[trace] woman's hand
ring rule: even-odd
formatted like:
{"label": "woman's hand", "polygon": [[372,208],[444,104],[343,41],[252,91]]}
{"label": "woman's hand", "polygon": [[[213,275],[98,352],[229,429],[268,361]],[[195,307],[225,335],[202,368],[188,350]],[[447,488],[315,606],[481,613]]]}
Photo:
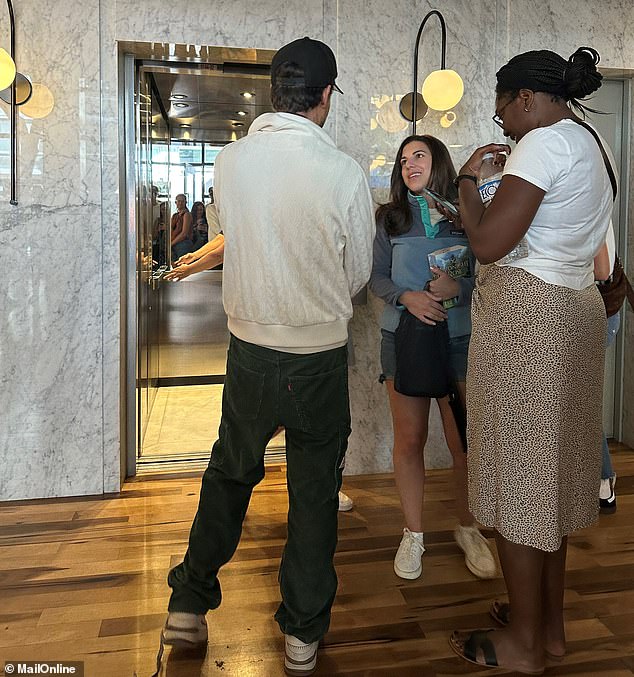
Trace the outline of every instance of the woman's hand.
{"label": "woman's hand", "polygon": [[176,268],[175,268],[164,275],[162,279],[169,281],[178,281],[182,280],[192,274],[194,271],[191,270],[189,265],[180,265]]}
{"label": "woman's hand", "polygon": [[454,298],[458,296],[460,292],[460,284],[453,278],[440,268],[435,267],[431,267],[431,270],[436,277],[436,279],[431,280],[429,284],[429,288],[432,293],[444,300]]}
{"label": "woman's hand", "polygon": [[447,220],[454,224],[455,224],[456,229],[463,230],[461,220],[460,213],[455,214],[439,203],[435,203],[435,207],[438,212]]}
{"label": "woman's hand", "polygon": [[472,155],[462,167],[458,173],[460,175],[471,175],[479,178],[480,169],[483,161],[484,154],[491,153],[494,155],[494,164],[499,165],[501,170],[506,160],[506,156],[511,153],[511,147],[507,144],[492,143],[475,150]]}
{"label": "woman's hand", "polygon": [[406,291],[399,298],[399,303],[405,306],[409,312],[425,323],[430,325],[434,325],[438,322],[445,321],[447,317],[446,311],[442,305],[442,298],[433,292],[427,291]]}

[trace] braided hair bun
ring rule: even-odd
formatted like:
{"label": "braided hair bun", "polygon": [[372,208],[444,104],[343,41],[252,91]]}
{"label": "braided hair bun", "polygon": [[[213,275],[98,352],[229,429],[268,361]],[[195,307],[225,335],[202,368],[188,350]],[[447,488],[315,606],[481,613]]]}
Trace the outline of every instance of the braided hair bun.
{"label": "braided hair bun", "polygon": [[589,95],[600,88],[603,75],[596,69],[601,57],[595,49],[588,47],[580,47],[570,56],[566,65],[563,76],[566,90],[566,98],[571,99],[580,99]]}

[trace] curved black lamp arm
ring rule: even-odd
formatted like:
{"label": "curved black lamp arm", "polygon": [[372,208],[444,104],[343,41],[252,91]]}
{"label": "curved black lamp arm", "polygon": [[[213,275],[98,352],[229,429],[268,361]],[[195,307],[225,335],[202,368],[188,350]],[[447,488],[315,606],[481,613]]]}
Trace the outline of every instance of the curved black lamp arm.
{"label": "curved black lamp arm", "polygon": [[[10,108],[10,164],[11,172],[10,195],[10,204],[17,205],[16,192],[16,181],[17,137],[16,131],[17,129],[16,78],[11,85],[12,92]],[[15,27],[13,6],[11,0],[7,0],[10,23],[10,55],[15,64]]]}
{"label": "curved black lamp arm", "polygon": [[441,69],[445,70],[446,42],[446,26],[444,18],[439,10],[432,10],[423,19],[419,27],[416,39],[414,55],[413,86],[412,117],[412,134],[416,133],[417,94],[418,78],[418,54],[420,41],[423,30],[428,19],[434,15],[437,16],[440,22],[442,35],[441,42]]}

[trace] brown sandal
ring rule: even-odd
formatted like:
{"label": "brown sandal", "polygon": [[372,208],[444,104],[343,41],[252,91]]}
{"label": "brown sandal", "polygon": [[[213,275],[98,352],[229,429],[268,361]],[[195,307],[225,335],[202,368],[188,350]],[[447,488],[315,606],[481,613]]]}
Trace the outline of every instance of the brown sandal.
{"label": "brown sandal", "polygon": [[[489,611],[489,615],[501,626],[507,626],[510,620],[510,604],[496,599],[491,605]],[[546,659],[553,662],[561,662],[564,658],[566,654],[554,654],[548,651],[545,651]]]}
{"label": "brown sandal", "polygon": [[507,626],[510,619],[510,604],[496,600],[491,605],[489,612],[490,616],[499,624],[502,626]]}
{"label": "brown sandal", "polygon": [[[464,660],[479,666],[492,668],[503,667],[498,665],[497,658],[494,646],[488,636],[492,632],[496,632],[492,629],[484,629],[468,632],[454,631],[449,639],[449,643],[454,652]],[[543,668],[535,670],[520,670],[516,669],[512,671],[523,674],[540,675],[544,672]]]}

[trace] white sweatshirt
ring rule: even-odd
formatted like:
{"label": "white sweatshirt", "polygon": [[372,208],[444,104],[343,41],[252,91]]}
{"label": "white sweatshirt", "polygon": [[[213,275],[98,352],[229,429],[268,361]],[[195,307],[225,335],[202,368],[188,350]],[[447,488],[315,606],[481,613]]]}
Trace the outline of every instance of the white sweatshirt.
{"label": "white sweatshirt", "polygon": [[286,352],[297,353],[319,352],[346,345],[347,325],[352,315],[351,297],[365,286],[371,272],[373,239],[375,230],[372,200],[364,172],[354,160],[340,151],[322,128],[301,116],[285,113],[265,113],[254,120],[246,137],[226,146],[216,157],[214,191],[219,218],[225,237],[223,281],[223,300],[230,332],[246,342]]}

